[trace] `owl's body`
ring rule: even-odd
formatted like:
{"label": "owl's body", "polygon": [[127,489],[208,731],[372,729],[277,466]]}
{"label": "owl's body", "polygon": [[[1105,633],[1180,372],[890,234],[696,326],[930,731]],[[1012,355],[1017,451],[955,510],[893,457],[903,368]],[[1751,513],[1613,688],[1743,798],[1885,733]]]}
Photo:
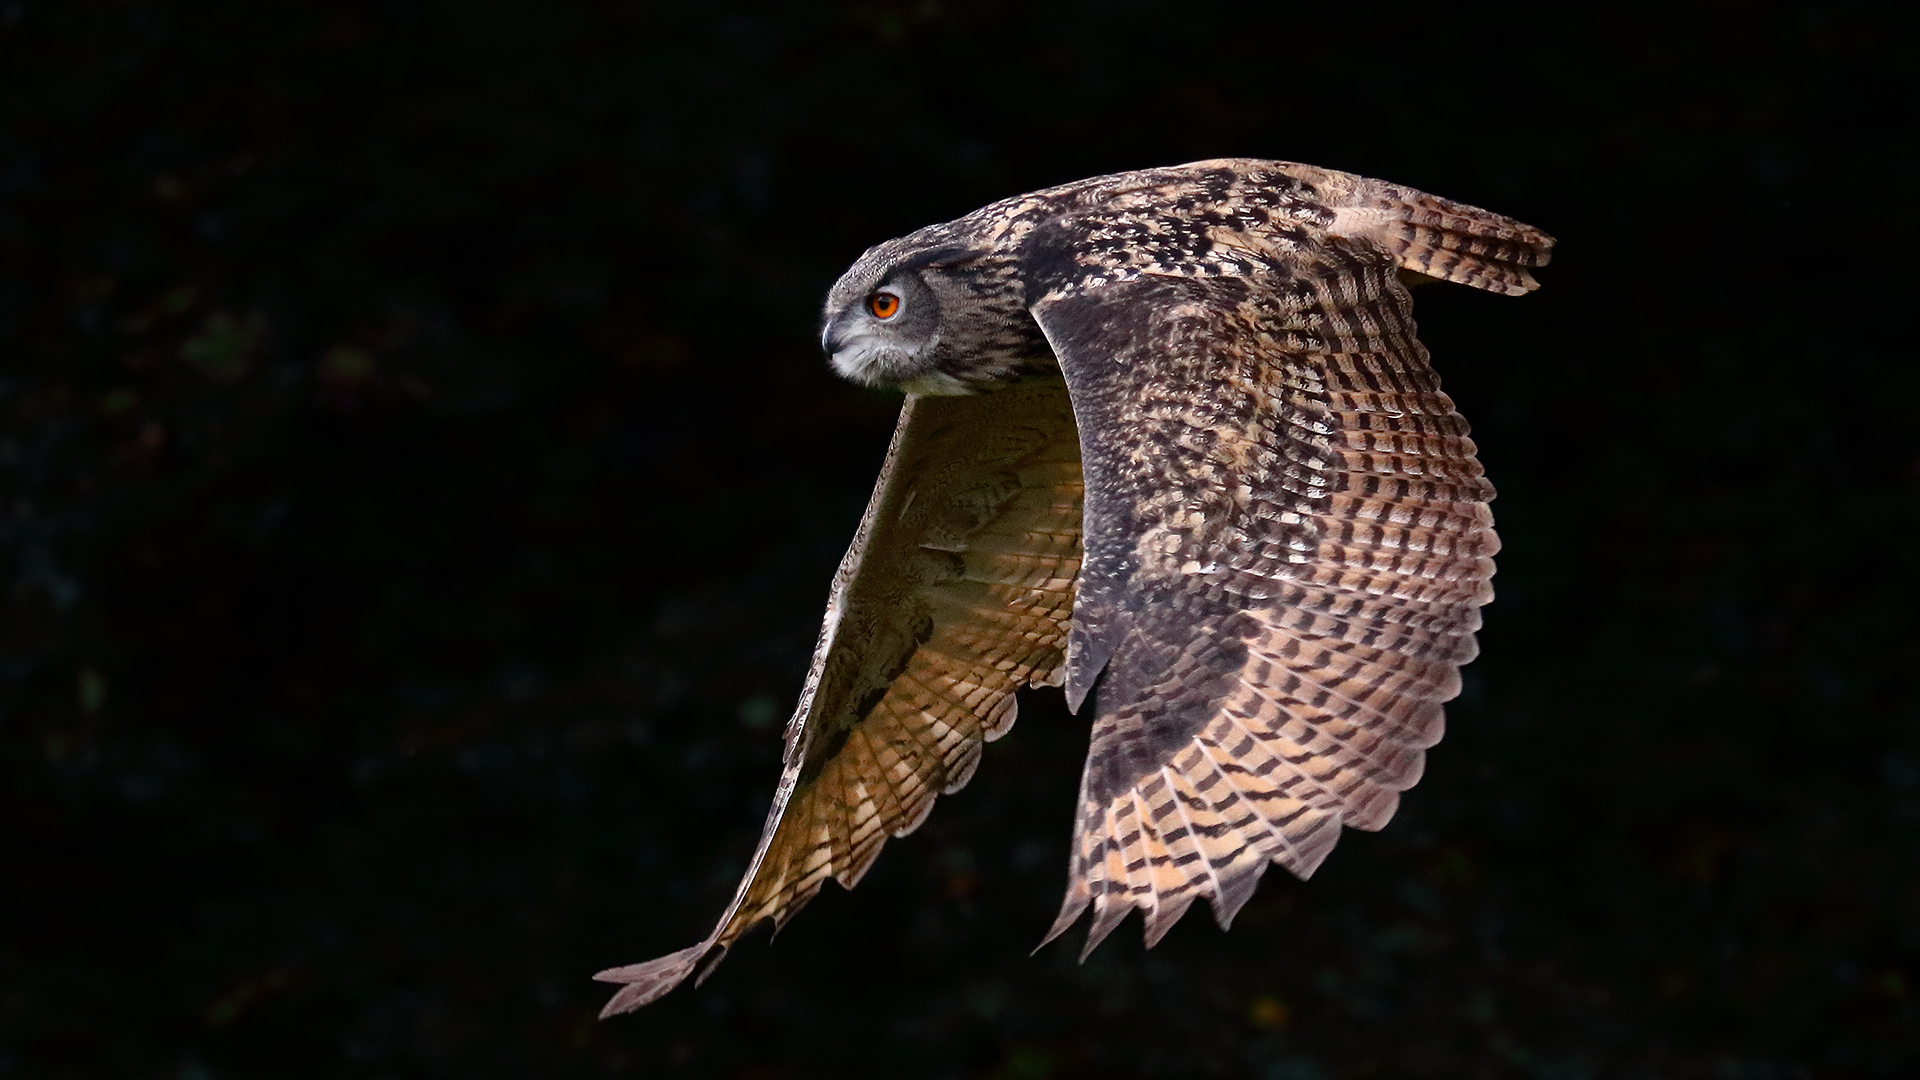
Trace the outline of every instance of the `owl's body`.
{"label": "owl's body", "polygon": [[1415,337],[1403,272],[1514,294],[1530,291],[1553,241],[1519,222],[1377,181],[1291,163],[1226,160],[1100,177],[1007,200],[870,249],[829,293],[823,342],[840,374],[909,392],[879,485],[834,584],[811,672],[786,737],[785,768],[759,849],[733,903],[706,941],[668,957],[598,975],[625,985],[605,1014],[636,1008],[670,989],[763,918],[785,923],[830,876],[851,888],[890,836],[917,828],[938,794],[964,785],[988,742],[1011,726],[1019,686],[1064,683],[1070,707],[1093,716],[1064,906],[1050,938],[1094,907],[1088,950],[1138,907],[1151,945],[1201,896],[1225,927],[1272,861],[1305,878],[1327,856],[1342,824],[1377,830],[1418,777],[1474,645],[1498,547],[1475,449]]}

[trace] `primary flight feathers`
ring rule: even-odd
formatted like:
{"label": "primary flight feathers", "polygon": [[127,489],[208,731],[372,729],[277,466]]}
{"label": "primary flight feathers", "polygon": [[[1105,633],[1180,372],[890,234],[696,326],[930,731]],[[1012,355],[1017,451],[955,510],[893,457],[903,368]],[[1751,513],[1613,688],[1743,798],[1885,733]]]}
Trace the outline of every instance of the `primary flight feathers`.
{"label": "primary flight feathers", "polygon": [[1343,825],[1378,830],[1419,777],[1474,645],[1498,547],[1476,449],[1415,335],[1405,271],[1517,296],[1537,286],[1528,269],[1547,264],[1552,238],[1510,219],[1379,181],[1287,162],[1224,160],[1099,177],[1006,200],[869,250],[829,293],[823,340],[843,375],[910,391],[874,493],[834,583],[811,669],[787,733],[783,770],[761,842],[731,904],[707,939],[676,954],[594,976],[623,986],[601,1015],[630,1011],[668,992],[764,918],[784,925],[830,878],[854,886],[887,839],[916,829],[939,794],[965,785],[988,743],[1011,727],[1020,686],[1060,684],[1093,725],[1072,840],[1067,897],[1049,940],[1093,907],[1087,951],[1138,908],[1151,946],[1201,896],[1225,928],[1273,861],[1306,878],[1326,856]]}

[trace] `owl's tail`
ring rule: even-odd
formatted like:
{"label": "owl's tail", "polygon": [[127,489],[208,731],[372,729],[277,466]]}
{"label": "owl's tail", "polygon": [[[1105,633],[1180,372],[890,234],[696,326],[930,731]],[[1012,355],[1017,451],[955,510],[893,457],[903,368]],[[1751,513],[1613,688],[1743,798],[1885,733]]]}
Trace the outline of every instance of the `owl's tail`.
{"label": "owl's tail", "polygon": [[1379,185],[1405,198],[1397,204],[1398,221],[1381,232],[1380,241],[1397,257],[1402,268],[1424,275],[1509,295],[1523,295],[1539,285],[1528,269],[1548,264],[1554,240],[1551,236],[1515,220],[1474,207],[1407,189]]}
{"label": "owl's tail", "polygon": [[1522,295],[1539,286],[1529,270],[1548,264],[1555,240],[1540,230],[1496,213],[1378,180],[1306,166],[1290,166],[1283,170],[1315,187],[1333,212],[1332,234],[1360,239],[1393,253],[1403,270],[1508,295]]}

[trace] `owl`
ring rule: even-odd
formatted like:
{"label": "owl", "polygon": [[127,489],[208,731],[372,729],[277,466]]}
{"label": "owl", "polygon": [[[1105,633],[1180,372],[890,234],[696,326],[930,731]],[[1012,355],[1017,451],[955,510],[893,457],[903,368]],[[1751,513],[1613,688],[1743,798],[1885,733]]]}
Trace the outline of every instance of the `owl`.
{"label": "owl", "polygon": [[622,986],[601,1015],[635,1010],[712,965],[760,920],[784,925],[830,878],[851,889],[886,843],[919,827],[939,795],[965,786],[989,743],[1010,730],[1021,686],[1060,686],[1091,732],[1073,823],[1065,901],[1046,941],[1093,909],[1082,958],[1137,908],[1150,947],[1201,897],[1224,930],[1273,862],[1306,879],[1346,827],[1379,830],[1417,779],[1472,657],[1498,545],[1477,450],[1415,334],[1407,283],[1436,278],[1514,296],[1533,290],[1554,240],[1520,222],[1392,184],[1311,166],[1260,160],[1218,160],[1097,177],[1005,200],[868,250],[830,291],[821,343],[841,376],[907,393],[877,485],[833,584],[811,665],[785,737],[783,768],[756,854],[713,933],[682,952],[594,976]]}

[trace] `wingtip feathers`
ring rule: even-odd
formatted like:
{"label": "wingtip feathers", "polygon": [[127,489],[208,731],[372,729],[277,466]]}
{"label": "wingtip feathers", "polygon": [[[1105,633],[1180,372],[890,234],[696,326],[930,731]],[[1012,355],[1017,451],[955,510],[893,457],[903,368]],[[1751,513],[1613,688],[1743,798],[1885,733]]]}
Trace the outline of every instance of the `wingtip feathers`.
{"label": "wingtip feathers", "polygon": [[1109,936],[1125,919],[1135,909],[1135,905],[1122,894],[1103,893],[1093,900],[1094,916],[1079,954],[1079,962],[1084,963],[1097,946]]}
{"label": "wingtip feathers", "polygon": [[1216,891],[1210,898],[1211,907],[1216,922],[1222,931],[1229,930],[1234,919],[1254,893],[1269,862],[1265,859],[1260,859],[1240,872],[1223,877]]}
{"label": "wingtip feathers", "polygon": [[1144,947],[1150,949],[1156,946],[1159,942],[1183,916],[1196,897],[1196,893],[1189,892],[1171,900],[1158,903],[1146,913],[1144,933]]}
{"label": "wingtip feathers", "polygon": [[1033,951],[1036,954],[1061,935],[1075,923],[1090,901],[1090,896],[1084,884],[1076,876],[1070,885],[1062,907],[1055,920]]}
{"label": "wingtip feathers", "polygon": [[[607,969],[592,975],[595,981],[625,985],[608,1002],[598,1014],[601,1019],[636,1010],[663,996],[685,981],[694,968],[714,947],[711,941],[704,942],[651,961]],[[705,970],[710,971],[713,965],[709,964]]]}

